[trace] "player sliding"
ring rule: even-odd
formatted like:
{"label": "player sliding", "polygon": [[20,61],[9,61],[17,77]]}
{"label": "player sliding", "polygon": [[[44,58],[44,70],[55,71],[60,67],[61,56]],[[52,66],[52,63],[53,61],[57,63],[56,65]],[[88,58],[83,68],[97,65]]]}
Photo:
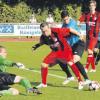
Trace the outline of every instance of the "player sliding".
{"label": "player sliding", "polygon": [[18,95],[19,93],[20,92],[16,89],[8,86],[14,84],[19,84],[23,86],[24,87],[25,87],[27,93],[32,92],[37,94],[41,94],[41,92],[39,92],[39,91],[36,87],[32,87],[29,81],[29,80],[26,79],[26,78],[19,76],[17,76],[17,75],[5,72],[6,68],[6,66],[11,66],[11,67],[15,66],[19,68],[24,68],[24,67],[23,63],[22,65],[20,64],[19,66],[19,63],[15,63],[6,59],[7,53],[6,49],[4,48],[6,47],[0,46],[0,96],[7,95]]}
{"label": "player sliding", "polygon": [[73,60],[73,57],[72,50],[69,44],[67,43],[65,37],[66,39],[66,36],[70,35],[70,32],[79,36],[80,37],[81,37],[80,33],[79,33],[73,29],[65,28],[50,28],[48,24],[48,23],[45,22],[41,24],[40,27],[40,28],[42,32],[42,34],[40,38],[40,43],[35,45],[34,47],[33,45],[33,49],[35,49],[41,45],[45,44],[49,46],[50,46],[50,47],[52,51],[47,55],[43,61],[43,63],[41,65],[41,71],[42,83],[36,87],[40,88],[43,87],[47,87],[47,81],[48,67],[50,67],[58,63],[59,61],[65,64],[67,63],[70,66],[77,78],[79,83],[79,85],[78,89],[82,89],[83,87],[83,82],[80,75],[79,71]]}

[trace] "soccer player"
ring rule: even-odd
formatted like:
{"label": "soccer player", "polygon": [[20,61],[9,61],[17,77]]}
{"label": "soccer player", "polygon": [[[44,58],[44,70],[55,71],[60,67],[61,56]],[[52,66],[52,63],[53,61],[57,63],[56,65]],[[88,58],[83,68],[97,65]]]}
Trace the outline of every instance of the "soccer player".
{"label": "soccer player", "polygon": [[7,65],[8,67],[12,67],[15,66],[19,68],[21,68],[25,67],[13,62],[6,59],[7,53],[6,48],[2,46],[0,46],[0,96],[5,95],[18,95],[19,93],[19,91],[18,90],[14,88],[9,86],[10,85],[15,84],[19,84],[23,86],[24,88],[25,86],[25,88],[28,93],[31,92],[38,94],[42,93],[40,92],[39,92],[37,88],[31,86],[31,85],[28,79],[24,78],[25,77],[17,76],[17,75],[5,72],[6,70]]}
{"label": "soccer player", "polygon": [[[88,80],[88,77],[83,66],[80,61],[80,57],[81,58],[84,51],[85,45],[85,41],[84,43],[85,39],[84,36],[82,39],[78,38],[80,37],[76,35],[71,33],[66,39],[69,44],[72,48],[74,56],[73,55],[74,62],[77,66],[80,72],[83,76],[86,81],[85,81],[88,85],[90,82],[90,80]],[[76,21],[70,17],[67,11],[62,11],[61,13],[61,17],[63,21],[63,23],[62,27],[68,28],[72,29],[71,28],[79,32],[80,32],[79,28]],[[61,69],[62,67],[63,71],[64,69],[67,75],[67,79],[62,83],[65,84],[66,84],[73,80],[73,78],[68,68],[67,64],[65,65],[62,63],[60,63]]]}
{"label": "soccer player", "polygon": [[90,72],[96,72],[95,60],[94,57],[93,52],[95,47],[97,43],[98,38],[98,34],[100,26],[100,13],[95,10],[96,8],[96,1],[95,0],[91,0],[90,2],[89,9],[90,7],[90,12],[87,14],[83,14],[80,18],[80,22],[86,22],[86,30],[87,34],[86,34],[88,42],[89,42],[88,45],[88,56],[86,65],[85,69],[87,73],[89,68],[90,63],[92,66],[92,70],[91,68]]}
{"label": "soccer player", "polygon": [[43,63],[41,65],[41,71],[42,83],[36,87],[40,88],[43,87],[47,87],[47,81],[48,67],[50,67],[56,64],[60,61],[61,62],[69,64],[70,66],[77,78],[79,83],[79,87],[77,88],[82,89],[83,87],[83,83],[78,69],[75,64],[73,60],[73,57],[72,50],[69,44],[67,43],[65,37],[66,39],[66,35],[67,37],[70,33],[71,32],[75,34],[80,36],[80,34],[76,31],[74,29],[62,28],[50,28],[48,24],[48,23],[45,22],[41,24],[40,27],[40,28],[42,32],[42,34],[40,38],[40,44],[38,45],[33,46],[33,48],[37,46],[45,44],[49,46],[50,47],[52,51],[47,55],[43,61]]}

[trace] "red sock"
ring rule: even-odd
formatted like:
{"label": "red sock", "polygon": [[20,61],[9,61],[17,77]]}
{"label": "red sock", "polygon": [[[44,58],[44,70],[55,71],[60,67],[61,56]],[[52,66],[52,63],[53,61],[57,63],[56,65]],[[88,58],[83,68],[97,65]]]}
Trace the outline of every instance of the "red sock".
{"label": "red sock", "polygon": [[95,59],[93,55],[91,63],[93,71],[94,70],[96,69],[95,64]]}
{"label": "red sock", "polygon": [[92,60],[92,58],[89,54],[88,56],[86,66],[85,68],[88,70],[89,68],[89,66]]}
{"label": "red sock", "polygon": [[46,84],[47,80],[48,68],[46,68],[48,67],[44,68],[42,66],[41,71],[42,83],[45,84]]}
{"label": "red sock", "polygon": [[70,66],[72,67],[71,68],[74,73],[76,76],[78,80],[78,81],[82,81],[79,70],[78,69],[76,65],[74,64]]}

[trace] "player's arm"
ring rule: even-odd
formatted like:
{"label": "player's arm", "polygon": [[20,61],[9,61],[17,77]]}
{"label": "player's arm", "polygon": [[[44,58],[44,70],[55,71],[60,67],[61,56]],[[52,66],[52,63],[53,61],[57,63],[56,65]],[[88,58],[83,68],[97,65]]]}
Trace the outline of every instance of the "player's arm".
{"label": "player's arm", "polygon": [[12,66],[14,62],[6,59],[3,60],[3,65],[10,67],[12,67]]}
{"label": "player's arm", "polygon": [[76,35],[80,36],[80,33],[76,30],[72,28],[69,28],[71,33]]}
{"label": "player's arm", "polygon": [[43,45],[42,43],[38,43],[34,45],[33,44],[32,49],[33,51],[37,49]]}
{"label": "player's arm", "polygon": [[56,32],[58,34],[63,34],[61,35],[66,36],[70,34],[70,29],[68,28],[51,28],[52,32]]}
{"label": "player's arm", "polygon": [[80,38],[80,33],[74,29],[72,28],[52,28],[52,31],[57,33],[61,33],[63,36],[67,36],[71,34],[69,33],[72,33],[79,36]]}
{"label": "player's arm", "polygon": [[32,46],[32,51],[33,51],[37,49],[43,45],[44,45],[44,37],[45,36],[41,35],[40,40],[40,42]]}
{"label": "player's arm", "polygon": [[18,62],[18,63],[5,59],[4,58],[3,65],[4,65],[8,67],[14,67],[21,68],[25,68],[24,64]]}
{"label": "player's arm", "polygon": [[100,31],[100,16],[99,14],[98,19],[96,23],[96,30],[95,28],[96,34],[96,36],[97,38]]}
{"label": "player's arm", "polygon": [[82,14],[79,19],[79,22],[82,22],[80,23],[85,22],[86,18],[86,15],[84,14]]}

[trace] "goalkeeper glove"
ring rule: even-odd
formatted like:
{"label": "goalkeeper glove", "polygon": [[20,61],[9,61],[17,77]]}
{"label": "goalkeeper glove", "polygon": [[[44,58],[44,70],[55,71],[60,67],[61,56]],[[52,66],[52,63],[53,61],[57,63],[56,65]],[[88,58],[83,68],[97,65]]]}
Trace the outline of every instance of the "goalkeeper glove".
{"label": "goalkeeper glove", "polygon": [[23,64],[19,62],[17,63],[13,63],[12,66],[14,66],[18,68],[23,69],[25,68],[24,64]]}
{"label": "goalkeeper glove", "polygon": [[32,45],[32,49],[33,51],[40,47],[40,46],[43,44],[39,43],[37,44],[33,46]]}

